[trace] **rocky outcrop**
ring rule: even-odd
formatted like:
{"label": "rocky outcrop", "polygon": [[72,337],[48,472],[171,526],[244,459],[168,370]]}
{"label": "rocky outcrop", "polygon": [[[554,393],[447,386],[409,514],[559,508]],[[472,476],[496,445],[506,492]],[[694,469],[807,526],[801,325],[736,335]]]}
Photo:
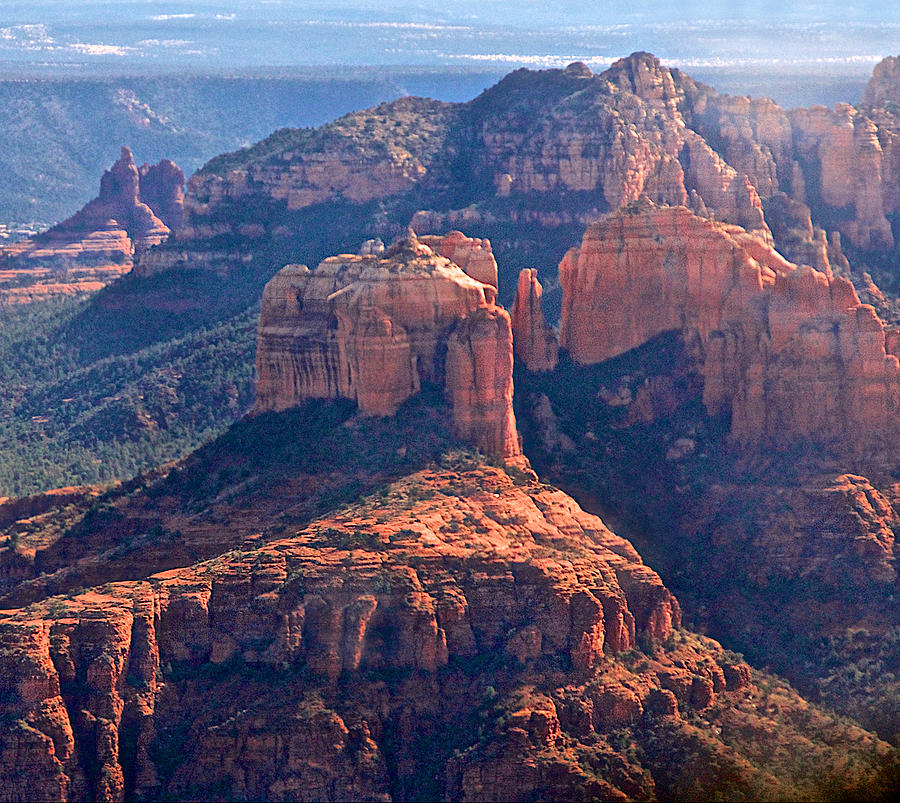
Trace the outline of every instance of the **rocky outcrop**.
{"label": "rocky outcrop", "polygon": [[286,150],[268,148],[263,142],[235,156],[229,155],[213,160],[189,180],[185,202],[186,224],[178,239],[204,237],[203,221],[214,209],[230,204],[240,205],[255,196],[282,203],[289,212],[333,199],[337,195],[357,204],[404,193],[428,177],[447,130],[459,112],[454,105],[421,98],[403,98],[397,101],[370,109],[366,115],[352,114],[315,131],[308,131]]}
{"label": "rocky outcrop", "polygon": [[831,256],[835,258],[834,267],[843,267],[840,250],[839,235],[836,249],[830,245],[825,231],[813,226],[809,207],[781,192],[775,192],[764,201],[765,213],[778,251],[794,263],[808,265],[824,272],[829,272],[832,267]]}
{"label": "rocky outcrop", "polygon": [[184,192],[185,178],[183,173],[172,160],[164,159],[155,165],[143,164],[139,169],[139,200],[148,206],[171,232],[177,232],[183,223],[184,211]]}
{"label": "rocky outcrop", "polygon": [[[468,104],[446,104],[410,97],[346,116],[315,131],[285,131],[244,151],[216,158],[190,179],[185,200],[185,223],[177,235],[183,247],[207,248],[212,237],[234,237],[252,249],[272,238],[290,239],[319,205],[331,203],[364,205],[378,200],[384,208],[408,209],[410,201],[426,207],[412,217],[411,225],[421,232],[498,222],[551,227],[591,223],[598,215],[646,195],[658,203],[688,204],[769,237],[757,187],[685,124],[681,109],[684,93],[669,70],[648,53],[636,53],[597,76],[582,64],[565,70],[516,71]],[[391,222],[380,218],[372,233],[391,234]],[[246,210],[265,208],[273,213],[250,218]],[[449,254],[450,243],[440,253],[456,261],[463,256]],[[491,284],[487,273],[477,278]]]}
{"label": "rocky outcrop", "polygon": [[852,215],[839,223],[839,231],[853,243],[862,248],[880,249],[893,247],[893,234],[884,213],[894,210],[886,207],[884,173],[885,154],[880,141],[878,128],[874,122],[847,104],[838,104],[832,111],[822,107],[794,110],[791,114],[796,159],[816,178],[818,197],[812,197],[809,191],[811,182],[806,180],[807,201],[811,206],[835,210],[852,209]]}
{"label": "rocky outcrop", "polygon": [[559,268],[564,292],[561,343],[578,363],[591,364],[617,356],[666,331],[681,331],[688,342],[695,342],[704,379],[703,399],[709,414],[730,413],[733,436],[742,443],[787,443],[799,438],[830,443],[849,451],[897,442],[896,416],[900,405],[900,363],[886,351],[884,327],[871,306],[861,304],[849,280],[790,263],[763,241],[736,227],[710,222],[683,208],[657,208],[646,202],[613,214],[588,229],[580,248],[569,250]]}
{"label": "rocky outcrop", "polygon": [[515,355],[531,372],[544,372],[554,370],[558,360],[558,344],[555,336],[548,326],[541,303],[542,288],[535,269],[523,269],[520,273],[514,302],[511,314]]}
{"label": "rocky outcrop", "polygon": [[[238,766],[256,768],[240,780],[243,795],[266,798],[324,771],[330,785],[343,775],[337,799],[358,783],[367,798],[386,789],[384,760],[378,743],[347,732],[354,722],[331,713],[301,718],[297,747],[275,722],[284,703],[268,694],[272,717],[240,724],[233,735],[195,708],[188,717],[198,757],[162,760],[158,748],[184,711],[163,683],[171,665],[225,667],[237,661],[272,673],[305,666],[315,685],[328,690],[342,677],[415,671],[433,675],[453,661],[504,650],[530,664],[543,655],[567,655],[581,670],[591,670],[607,656],[633,648],[637,634],[662,641],[680,623],[678,604],[630,545],[560,492],[539,485],[517,486],[499,469],[477,471],[478,495],[462,498],[443,494],[460,476],[423,472],[398,485],[398,490],[430,486],[434,496],[380,523],[384,509],[361,506],[348,517],[318,522],[293,537],[271,543],[248,560],[236,554],[200,566],[85,592],[26,611],[6,611],[0,619],[0,656],[3,724],[0,746],[3,797],[118,800],[133,795],[153,797],[193,785],[228,782]],[[260,734],[253,739],[281,742],[293,758],[276,769],[269,750],[255,757],[240,747],[244,726]],[[583,555],[575,567],[544,558],[545,545],[584,542]],[[216,762],[204,762],[201,756],[215,745]],[[515,564],[501,555],[512,546],[517,553]]]}
{"label": "rocky outcrop", "polygon": [[[471,465],[461,470],[421,471],[387,486],[383,495],[313,522],[296,533],[191,566],[49,599],[0,615],[0,794],[9,799],[107,800],[226,796],[248,798],[407,799],[427,790],[430,798],[678,797],[669,758],[652,754],[661,734],[670,748],[689,742],[699,766],[709,766],[711,755],[734,787],[780,798],[792,790],[813,798],[842,744],[839,768],[847,783],[893,757],[890,749],[871,735],[828,718],[782,687],[767,692],[754,673],[711,641],[677,630],[679,605],[631,547],[564,494],[541,483],[515,481],[500,469]],[[769,700],[787,714],[777,734],[797,762],[767,768],[751,735],[717,738],[723,727],[770,734]],[[698,787],[704,798],[723,788],[719,776]],[[642,749],[640,764],[622,747],[621,734]]]}
{"label": "rocky outcrop", "polygon": [[502,307],[485,305],[479,307],[458,321],[449,336],[447,344],[445,388],[451,405],[454,427],[461,437],[480,446],[486,453],[513,457],[522,453],[513,411],[513,336],[508,313]]}
{"label": "rocky outcrop", "polygon": [[890,56],[885,58],[875,66],[872,77],[869,81],[863,93],[862,102],[863,106],[876,107],[883,106],[890,103],[897,104],[900,100],[900,56]]}
{"label": "rocky outcrop", "polygon": [[[263,295],[257,354],[257,411],[283,410],[309,398],[347,398],[355,400],[364,414],[391,415],[427,382],[444,386],[460,434],[491,454],[510,457],[520,454],[512,407],[512,337],[508,313],[495,305],[496,289],[480,282],[411,234],[379,255],[341,255],[324,260],[313,272],[304,266],[287,266],[268,283]],[[490,249],[450,234],[454,252],[462,250],[482,272]]]}
{"label": "rocky outcrop", "polygon": [[470,238],[459,231],[452,231],[442,237],[432,235],[419,236],[419,241],[429,246],[436,254],[445,257],[458,266],[471,277],[485,284],[498,288],[498,268],[488,239]]}
{"label": "rocky outcrop", "polygon": [[[644,195],[659,203],[685,204],[692,191],[714,216],[769,236],[758,193],[745,176],[735,171],[698,135],[686,127],[678,107],[679,97],[671,72],[649,53],[636,53],[613,64],[608,71],[593,77],[576,70],[553,76],[517,71],[472,103],[486,113],[480,134],[484,151],[478,161],[492,173],[500,196],[521,198],[526,209],[534,195],[566,197],[566,204],[558,204],[558,223],[581,219],[587,214],[618,208]],[[492,112],[491,103],[505,106],[504,96],[520,97],[530,93],[536,99],[550,95],[550,104],[534,108],[535,120],[526,124],[524,136],[520,117]],[[552,212],[534,218],[548,226],[553,224]],[[594,207],[589,209],[572,194],[579,193]]]}
{"label": "rocky outcrop", "polygon": [[[290,254],[294,240],[305,240],[310,226],[339,238],[335,223],[349,207],[358,210],[359,239],[396,236],[398,226],[408,221],[418,231],[515,227],[515,233],[494,240],[494,251],[518,250],[537,228],[558,237],[561,229],[581,227],[644,196],[661,205],[685,205],[700,216],[741,226],[772,244],[771,229],[783,235],[776,245],[793,261],[827,271],[822,231],[830,243],[838,232],[856,249],[884,250],[893,247],[892,218],[900,208],[900,120],[890,103],[890,61],[877,70],[867,106],[783,110],[771,100],[722,95],[646,53],[634,53],[598,75],[579,62],[564,70],[517,70],[467,104],[449,104],[410,97],[355,113],[313,131],[283,131],[247,149],[213,159],[190,180],[184,204],[185,219],[172,254],[154,252],[140,260],[139,270],[148,275],[175,267],[211,269],[224,273],[246,270],[246,260],[214,257],[225,240],[245,255],[266,251],[274,241]],[[485,274],[471,265],[472,276],[492,284],[490,259],[485,259]],[[435,250],[459,263],[450,243]],[[804,219],[809,208],[811,233]]]}
{"label": "rocky outcrop", "polygon": [[8,303],[36,300],[52,295],[95,291],[131,269],[135,256],[166,240],[182,221],[184,176],[174,163],[166,159],[156,165],[137,168],[130,150],[123,146],[121,158],[102,176],[99,195],[71,217],[42,234],[0,250],[0,297]]}
{"label": "rocky outcrop", "polygon": [[814,223],[824,229],[840,231],[855,247],[878,250],[893,247],[893,237],[887,217],[900,208],[897,163],[898,122],[895,115],[897,101],[896,60],[889,57],[876,67],[860,108],[838,103],[832,110],[822,106],[784,111],[770,100],[722,95],[678,72],[676,84],[684,99],[682,108],[687,124],[714,147],[733,168],[746,174],[764,201],[780,192],[812,209]]}

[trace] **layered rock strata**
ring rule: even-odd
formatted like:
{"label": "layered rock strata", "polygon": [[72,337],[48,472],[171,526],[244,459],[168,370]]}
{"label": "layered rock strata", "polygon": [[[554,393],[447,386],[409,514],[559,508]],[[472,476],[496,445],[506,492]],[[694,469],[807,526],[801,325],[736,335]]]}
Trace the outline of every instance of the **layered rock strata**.
{"label": "layered rock strata", "polygon": [[826,229],[838,231],[858,248],[879,250],[893,247],[894,239],[888,219],[900,209],[900,174],[897,169],[899,122],[894,111],[899,100],[896,59],[891,56],[876,66],[860,107],[838,103],[832,110],[822,106],[786,111],[769,99],[723,96],[676,71],[676,83],[686,123],[709,142],[715,142],[717,150],[734,169],[747,175],[764,201],[780,191],[812,209],[814,220]]}
{"label": "layered rock strata", "polygon": [[[357,507],[347,516],[317,522],[290,538],[273,541],[246,557],[237,552],[195,567],[165,572],[141,581],[118,583],[18,611],[6,611],[0,619],[0,655],[3,725],[0,735],[1,790],[10,799],[121,800],[125,794],[153,797],[190,786],[231,779],[233,762],[258,768],[240,780],[242,795],[269,797],[293,783],[312,782],[316,767],[344,776],[345,794],[355,780],[370,795],[385,790],[387,780],[378,744],[366,741],[377,760],[367,773],[354,758],[359,750],[341,718],[311,722],[298,735],[313,745],[296,753],[288,736],[268,716],[257,726],[297,756],[290,762],[273,762],[268,750],[254,759],[221,742],[222,729],[195,709],[189,722],[198,754],[175,771],[156,749],[183,712],[164,682],[171,665],[227,667],[238,662],[270,673],[305,667],[315,686],[332,687],[343,677],[413,671],[432,676],[453,660],[495,651],[531,664],[543,655],[563,657],[584,672],[594,669],[605,657],[634,648],[638,636],[659,642],[668,637],[681,620],[677,602],[631,547],[562,493],[537,484],[517,486],[499,469],[483,469],[464,475],[422,472],[397,485],[396,492],[430,486],[433,498],[392,514],[384,524],[381,505]],[[549,558],[566,543],[579,546],[581,555],[576,563]],[[477,481],[479,492],[462,499],[446,490],[461,481]],[[710,674],[697,670],[726,690],[722,667]],[[207,765],[201,756],[216,743],[216,762]],[[642,696],[652,695],[659,680],[648,682]],[[629,693],[639,715],[642,697]],[[276,713],[283,703],[266,694]],[[337,745],[317,744],[330,736]]]}
{"label": "layered rock strata", "polygon": [[130,149],[123,147],[120,159],[102,176],[99,195],[71,217],[40,235],[0,249],[0,293],[7,302],[36,300],[50,295],[94,291],[131,269],[136,255],[166,240],[181,223],[183,215],[184,175],[173,162],[164,160],[155,165],[136,166]]}
{"label": "layered rock strata", "polygon": [[[225,260],[210,255],[227,238],[249,253],[275,240],[287,244],[321,222],[322,209],[354,206],[372,222],[366,233],[394,234],[391,212],[408,221],[411,203],[421,207],[410,219],[422,231],[501,224],[550,230],[586,224],[645,195],[658,204],[685,205],[703,217],[736,224],[769,240],[773,227],[785,236],[776,245],[793,260],[824,270],[832,249],[823,249],[822,231],[830,242],[836,232],[857,249],[881,250],[893,247],[891,221],[900,208],[900,120],[895,113],[891,61],[877,68],[865,106],[784,110],[771,100],[721,95],[646,53],[635,53],[596,75],[581,63],[564,70],[516,71],[469,103],[452,105],[410,97],[349,115],[314,131],[286,131],[240,152],[216,158],[189,180],[177,254],[148,256],[140,261],[140,271],[150,274],[179,266],[233,272],[243,268],[241,259]],[[495,248],[517,248],[513,240],[495,242]],[[805,232],[805,213],[811,213],[812,232]],[[770,200],[785,195],[798,207]]]}
{"label": "layered rock strata", "polygon": [[[817,796],[822,778],[863,776],[893,752],[869,734],[823,716],[786,688],[763,689],[763,679],[711,641],[679,630],[679,605],[631,546],[563,493],[537,482],[516,482],[501,469],[470,465],[459,470],[419,471],[386,487],[384,495],[311,523],[299,531],[192,566],[44,600],[0,615],[0,793],[5,799],[115,800],[197,797],[355,799],[538,799],[702,797],[753,790],[768,797]],[[770,708],[775,704],[785,717],[777,733],[797,762],[770,768],[755,755],[771,740]],[[669,751],[690,745],[694,760],[673,776]],[[703,782],[690,779],[710,765],[720,768]]]}
{"label": "layered rock strata", "polygon": [[531,372],[542,372],[551,371],[556,367],[558,359],[558,343],[556,337],[547,324],[541,303],[542,289],[535,269],[523,269],[520,273],[514,302],[511,314],[515,355]]}
{"label": "layered rock strata", "polygon": [[559,267],[564,293],[561,344],[577,362],[592,364],[617,356],[666,331],[681,331],[688,342],[695,342],[704,379],[703,399],[709,414],[730,413],[733,436],[740,442],[786,442],[799,438],[832,443],[851,449],[897,442],[900,404],[900,366],[896,356],[887,352],[884,326],[871,306],[861,304],[849,280],[788,262],[763,241],[739,228],[702,219],[684,208],[658,208],[646,201],[609,216],[587,229],[580,248],[569,250]]}
{"label": "layered rock strata", "polygon": [[[674,83],[673,74],[648,53],[636,53],[596,76],[585,66],[539,72],[518,70],[468,104],[446,104],[410,97],[349,115],[312,132],[295,132],[213,160],[189,180],[185,202],[186,220],[177,237],[184,246],[204,248],[211,237],[231,236],[251,244],[292,236],[299,219],[294,213],[334,201],[362,204],[417,195],[437,205],[414,216],[411,224],[419,230],[464,226],[493,221],[555,226],[587,222],[644,194],[661,203],[686,204],[769,237],[758,191],[745,175],[728,164],[703,138],[686,126],[680,107],[684,92]],[[243,210],[265,206],[279,212],[250,222]],[[481,191],[486,181],[493,189],[493,198]]]}
{"label": "layered rock strata", "polygon": [[[512,335],[508,313],[495,304],[496,288],[478,281],[412,235],[379,254],[335,256],[324,260],[313,272],[304,266],[288,265],[267,284],[263,296],[257,351],[257,411],[283,410],[309,398],[348,398],[354,400],[364,414],[391,415],[426,383],[442,385],[452,406],[452,415],[460,434],[491,454],[512,457],[520,454],[512,407]],[[467,253],[478,250],[468,240]],[[484,258],[473,260],[481,269]]]}

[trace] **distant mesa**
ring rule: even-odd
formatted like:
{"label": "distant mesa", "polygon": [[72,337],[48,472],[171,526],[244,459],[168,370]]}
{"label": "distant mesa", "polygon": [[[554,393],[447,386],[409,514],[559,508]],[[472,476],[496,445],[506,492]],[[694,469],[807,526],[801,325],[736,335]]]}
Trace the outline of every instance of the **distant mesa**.
{"label": "distant mesa", "polygon": [[132,268],[135,256],[164,241],[182,225],[184,210],[184,174],[171,160],[163,160],[154,165],[136,166],[130,148],[123,147],[119,158],[101,179],[99,195],[75,214],[42,234],[0,249],[0,303],[21,303],[61,294],[75,294],[95,291]]}
{"label": "distant mesa", "polygon": [[[257,347],[257,412],[285,409],[310,398],[348,398],[356,402],[363,414],[390,415],[428,383],[444,388],[458,434],[489,454],[511,458],[522,455],[512,407],[512,335],[509,314],[495,303],[497,270],[488,241],[466,238],[461,232],[418,238],[412,231],[380,253],[368,242],[360,255],[344,254],[327,258],[313,271],[302,265],[286,265],[266,286],[263,295]],[[479,277],[475,278],[443,253],[450,253]]]}

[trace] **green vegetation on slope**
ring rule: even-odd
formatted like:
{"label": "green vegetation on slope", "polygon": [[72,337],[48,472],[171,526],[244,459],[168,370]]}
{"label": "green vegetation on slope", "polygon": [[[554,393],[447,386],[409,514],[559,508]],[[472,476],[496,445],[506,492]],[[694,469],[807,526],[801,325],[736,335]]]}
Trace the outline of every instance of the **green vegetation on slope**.
{"label": "green vegetation on slope", "polygon": [[117,320],[120,333],[132,323],[123,314],[107,313],[103,328],[89,302],[62,298],[39,304],[0,308],[0,495],[21,495],[64,485],[104,482],[129,477],[139,471],[188,453],[242,415],[252,402],[256,309],[240,312],[189,331],[168,332],[162,327],[133,334],[132,350],[124,351],[112,324]]}

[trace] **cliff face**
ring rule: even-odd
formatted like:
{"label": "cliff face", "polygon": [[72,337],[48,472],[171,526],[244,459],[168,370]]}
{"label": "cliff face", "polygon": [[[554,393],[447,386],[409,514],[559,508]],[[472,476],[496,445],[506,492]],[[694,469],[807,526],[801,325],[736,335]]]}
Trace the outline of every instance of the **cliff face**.
{"label": "cliff face", "polygon": [[898,210],[897,138],[899,129],[893,106],[900,98],[896,76],[896,59],[888,58],[876,66],[859,108],[840,103],[830,110],[823,106],[785,111],[768,99],[722,96],[678,73],[678,85],[684,94],[683,110],[689,126],[715,145],[725,160],[737,170],[746,174],[764,201],[782,191],[796,202],[811,206],[815,223],[829,230],[837,230],[858,248],[878,250],[893,248],[894,238],[887,217]]}
{"label": "cliff face", "polygon": [[[356,401],[363,413],[388,416],[427,382],[444,386],[459,433],[490,453],[510,457],[520,454],[512,407],[512,337],[508,313],[495,305],[496,287],[476,280],[413,236],[397,242],[382,254],[361,256],[345,255],[328,258],[312,272],[304,266],[287,266],[268,283],[263,295],[257,354],[257,411],[286,409],[308,398],[348,398]],[[448,249],[470,257],[482,276],[490,251],[457,234],[431,240],[437,245],[451,241]]]}
{"label": "cliff face", "polygon": [[[872,106],[783,110],[771,100],[721,95],[646,53],[635,53],[596,75],[581,63],[564,70],[516,71],[467,104],[445,104],[410,97],[347,116],[315,131],[282,131],[246,150],[216,158],[190,179],[185,200],[185,221],[178,234],[179,242],[140,258],[137,270],[148,275],[174,267],[197,267],[226,272],[241,271],[245,262],[220,253],[223,241],[230,241],[244,253],[263,251],[274,241],[287,250],[297,235],[332,225],[330,216],[358,210],[361,237],[396,237],[397,226],[408,222],[418,230],[500,228],[493,245],[498,254],[517,251],[525,238],[551,253],[566,234],[644,196],[659,205],[685,205],[700,216],[740,226],[773,243],[794,261],[823,270],[843,264],[837,234],[857,249],[885,250],[894,247],[890,221],[900,206],[900,125],[888,98],[893,90],[884,66],[873,80]],[[477,279],[492,284],[488,259],[485,274],[471,268]],[[464,258],[448,245],[441,254],[457,261]]]}
{"label": "cliff face", "polygon": [[0,278],[13,286],[0,288],[7,303],[35,300],[59,293],[67,294],[94,291],[131,269],[135,255],[166,240],[181,222],[183,214],[184,176],[174,163],[165,159],[156,165],[144,165],[138,169],[128,148],[123,148],[121,158],[102,176],[99,195],[71,217],[42,234],[0,250]]}
{"label": "cliff face", "polygon": [[[185,201],[186,224],[178,237],[183,240],[200,239],[232,229],[229,221],[215,215],[217,208],[227,205],[240,205],[261,198],[282,203],[287,211],[297,210],[334,199],[337,194],[356,204],[398,195],[429,179],[448,131],[458,115],[457,106],[420,98],[404,98],[371,109],[365,114],[351,114],[314,131],[301,132],[288,143],[264,141],[242,152],[216,159],[189,179]],[[250,231],[248,236],[259,237],[263,232]]]}
{"label": "cliff face", "polygon": [[559,267],[564,293],[561,343],[578,363],[593,364],[623,353],[665,331],[680,330],[688,341],[696,341],[704,380],[703,400],[709,413],[730,412],[733,436],[739,441],[783,443],[798,438],[841,444],[850,450],[897,438],[896,414],[900,403],[900,367],[895,356],[886,352],[884,326],[870,306],[861,304],[849,280],[790,263],[765,243],[741,229],[703,220],[684,208],[659,208],[639,204],[607,217],[588,229],[580,248],[569,251]]}
{"label": "cliff face", "polygon": [[[481,171],[489,171],[500,196],[520,199],[526,209],[534,195],[566,197],[569,203],[557,206],[558,222],[587,219],[607,209],[615,209],[644,195],[659,203],[684,204],[692,197],[720,219],[736,223],[769,236],[757,191],[683,123],[672,74],[648,53],[637,53],[612,65],[608,71],[595,76],[588,70],[568,69],[553,77],[518,70],[472,103],[484,114],[479,133],[482,147],[477,163]],[[554,214],[535,211],[523,213],[538,222],[552,223]],[[581,192],[595,207],[588,208],[566,196]],[[551,102],[540,107],[535,101],[551,92]],[[523,137],[523,116],[533,113]],[[529,94],[536,108],[525,111]]]}
{"label": "cliff face", "polygon": [[[352,799],[578,798],[591,795],[622,799],[740,794],[778,797],[796,791],[811,796],[839,770],[850,789],[878,762],[893,761],[891,749],[864,732],[833,721],[723,652],[715,642],[676,631],[681,616],[677,602],[631,547],[564,494],[537,482],[514,481],[500,469],[473,465],[440,471],[420,471],[388,486],[383,497],[351,506],[297,531],[203,563],[38,602],[0,616],[0,789],[7,799],[105,800],[204,797]],[[773,738],[767,711],[775,702],[782,713],[776,740],[798,759],[773,768],[753,757]],[[669,752],[690,746],[692,759],[674,774]],[[847,742],[839,760],[829,741]],[[717,772],[701,771],[715,755]],[[731,738],[741,731],[768,736]]]}
{"label": "cliff face", "polygon": [[[468,104],[446,104],[411,97],[347,116],[313,132],[284,132],[243,151],[213,160],[189,180],[185,202],[185,224],[177,235],[183,247],[203,249],[208,238],[227,236],[258,244],[268,237],[288,237],[299,219],[295,213],[339,200],[363,205],[375,200],[407,207],[414,194],[419,205],[432,206],[411,218],[418,230],[491,222],[553,226],[587,222],[644,194],[660,203],[681,204],[689,202],[715,216],[769,236],[757,190],[744,176],[726,163],[702,138],[685,126],[672,74],[649,54],[635,54],[598,76],[583,66],[535,73],[520,69]],[[152,273],[169,265],[156,254],[143,262],[140,269]],[[245,209],[271,208],[280,212],[250,221]]]}

